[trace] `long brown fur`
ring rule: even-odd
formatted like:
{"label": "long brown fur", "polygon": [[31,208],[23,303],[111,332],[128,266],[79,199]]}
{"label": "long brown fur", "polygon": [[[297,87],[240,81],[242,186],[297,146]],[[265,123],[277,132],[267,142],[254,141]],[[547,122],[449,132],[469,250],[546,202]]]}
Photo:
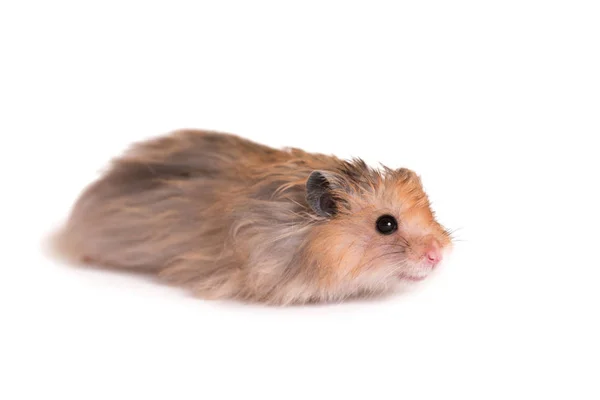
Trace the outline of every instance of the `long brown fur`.
{"label": "long brown fur", "polygon": [[[56,243],[62,252],[74,258],[113,267],[150,271],[205,298],[225,298],[272,304],[291,304],[341,300],[352,297],[385,293],[395,289],[403,277],[423,270],[421,263],[423,243],[433,240],[445,249],[451,245],[450,235],[435,219],[419,177],[408,169],[372,169],[359,159],[347,161],[331,156],[309,153],[295,148],[278,150],[226,133],[190,130],[180,130],[161,137],[138,143],[112,162],[101,178],[86,189],[76,203]],[[337,211],[333,216],[317,215],[307,202],[307,179],[314,170],[331,172],[331,195],[335,198]],[[394,235],[384,236],[375,231],[375,220],[382,214],[395,215],[401,228]]]}

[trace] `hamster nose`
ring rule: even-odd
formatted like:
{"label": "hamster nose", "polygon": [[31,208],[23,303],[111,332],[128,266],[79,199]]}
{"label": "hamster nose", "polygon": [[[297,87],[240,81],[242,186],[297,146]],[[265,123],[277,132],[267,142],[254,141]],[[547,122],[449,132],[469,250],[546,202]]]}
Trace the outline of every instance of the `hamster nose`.
{"label": "hamster nose", "polygon": [[425,262],[434,267],[441,261],[442,257],[440,246],[436,240],[432,240],[426,247],[424,253],[423,258]]}
{"label": "hamster nose", "polygon": [[435,250],[429,250],[426,254],[426,259],[430,264],[435,265],[439,263],[441,257],[440,256],[439,251]]}

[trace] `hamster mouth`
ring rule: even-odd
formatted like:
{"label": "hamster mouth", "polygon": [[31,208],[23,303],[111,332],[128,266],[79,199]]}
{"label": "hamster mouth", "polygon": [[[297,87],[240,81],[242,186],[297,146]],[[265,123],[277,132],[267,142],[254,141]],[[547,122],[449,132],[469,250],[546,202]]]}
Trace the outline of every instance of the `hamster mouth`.
{"label": "hamster mouth", "polygon": [[410,275],[403,273],[402,273],[398,275],[398,277],[400,280],[404,280],[414,282],[418,282],[423,280],[428,276],[426,275],[422,275],[418,276],[414,275]]}

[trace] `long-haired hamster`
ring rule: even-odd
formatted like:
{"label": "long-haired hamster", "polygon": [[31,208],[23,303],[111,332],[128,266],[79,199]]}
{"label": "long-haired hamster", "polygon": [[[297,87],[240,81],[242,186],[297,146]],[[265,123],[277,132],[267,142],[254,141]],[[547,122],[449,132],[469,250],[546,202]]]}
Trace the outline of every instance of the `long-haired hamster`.
{"label": "long-haired hamster", "polygon": [[373,168],[360,159],[343,160],[333,156],[311,153],[295,148],[275,149],[229,133],[198,130],[180,130],[131,145],[123,154],[113,160],[99,179],[86,188],[73,207],[56,243],[63,253],[78,260],[116,268],[143,270],[151,272],[204,298],[225,299],[280,305],[327,302],[390,293],[404,284],[423,280],[434,270],[452,244],[451,235],[435,218],[419,176],[409,169]]}

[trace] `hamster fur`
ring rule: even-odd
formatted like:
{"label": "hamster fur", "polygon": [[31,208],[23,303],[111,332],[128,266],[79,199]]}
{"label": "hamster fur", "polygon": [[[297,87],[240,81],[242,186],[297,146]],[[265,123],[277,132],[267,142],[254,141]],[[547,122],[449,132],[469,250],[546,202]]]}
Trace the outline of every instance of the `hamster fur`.
{"label": "hamster fur", "polygon": [[292,148],[279,150],[227,133],[196,130],[180,130],[135,144],[112,162],[100,178],[84,190],[54,242],[63,254],[78,260],[111,267],[149,271],[174,284],[187,288],[202,298],[229,299],[278,305],[339,301],[349,298],[391,293],[403,284],[422,280],[432,271],[452,244],[450,233],[437,222],[419,177],[409,169],[371,168],[360,159],[345,160]]}

